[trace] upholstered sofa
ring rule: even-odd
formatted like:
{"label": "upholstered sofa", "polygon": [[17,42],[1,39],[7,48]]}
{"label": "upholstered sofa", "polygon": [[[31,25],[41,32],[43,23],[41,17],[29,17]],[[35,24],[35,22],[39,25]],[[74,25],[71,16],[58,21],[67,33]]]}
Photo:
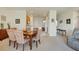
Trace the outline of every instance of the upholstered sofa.
{"label": "upholstered sofa", "polygon": [[74,49],[79,51],[79,30],[75,30],[71,36],[69,37],[68,38],[68,43],[67,41],[68,45],[69,46]]}

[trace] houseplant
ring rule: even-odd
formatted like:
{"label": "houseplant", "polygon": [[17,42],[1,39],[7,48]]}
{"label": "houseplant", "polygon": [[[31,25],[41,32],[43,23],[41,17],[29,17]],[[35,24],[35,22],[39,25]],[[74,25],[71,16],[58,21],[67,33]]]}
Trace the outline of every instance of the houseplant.
{"label": "houseplant", "polygon": [[0,23],[1,29],[5,28],[4,27],[4,24],[2,23]]}
{"label": "houseplant", "polygon": [[7,26],[8,24],[8,29],[10,29],[10,24],[8,22]]}

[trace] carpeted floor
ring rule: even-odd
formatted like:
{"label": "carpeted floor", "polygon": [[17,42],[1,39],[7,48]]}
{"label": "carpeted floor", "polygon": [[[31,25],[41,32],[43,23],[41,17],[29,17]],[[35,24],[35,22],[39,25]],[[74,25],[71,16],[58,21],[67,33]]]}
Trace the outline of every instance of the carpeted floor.
{"label": "carpeted floor", "polygon": [[[47,35],[42,37],[41,38],[41,45],[40,43],[37,49],[35,43],[33,43],[33,47],[32,51],[75,51],[73,49],[68,46],[67,47],[66,40],[65,36],[62,36],[58,35],[55,37],[50,37]],[[18,50],[17,50],[14,48],[13,47],[13,42],[11,46],[7,45],[9,44],[9,42],[8,38],[6,39],[5,40],[0,42],[0,51],[18,51],[22,51],[22,45],[19,45],[19,46]],[[30,51],[28,43],[25,45],[25,51]]]}

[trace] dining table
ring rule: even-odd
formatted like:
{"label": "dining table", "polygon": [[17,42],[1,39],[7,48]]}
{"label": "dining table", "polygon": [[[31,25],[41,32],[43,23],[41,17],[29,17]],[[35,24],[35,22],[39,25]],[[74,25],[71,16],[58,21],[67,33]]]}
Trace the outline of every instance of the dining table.
{"label": "dining table", "polygon": [[2,41],[6,39],[7,37],[8,39],[8,35],[6,29],[0,29],[0,41]]}
{"label": "dining table", "polygon": [[29,39],[30,50],[32,50],[32,42],[33,36],[34,38],[37,34],[37,31],[33,31],[27,32],[28,31],[23,31],[23,33],[26,38],[29,37],[30,41]]}

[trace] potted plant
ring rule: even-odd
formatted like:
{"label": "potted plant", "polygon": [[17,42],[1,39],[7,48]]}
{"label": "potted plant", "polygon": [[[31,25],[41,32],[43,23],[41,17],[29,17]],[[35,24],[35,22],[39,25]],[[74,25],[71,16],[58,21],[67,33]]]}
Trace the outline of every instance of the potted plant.
{"label": "potted plant", "polygon": [[8,25],[8,29],[10,29],[10,24],[6,24]]}
{"label": "potted plant", "polygon": [[0,25],[2,30],[4,28],[4,24],[2,23]]}

